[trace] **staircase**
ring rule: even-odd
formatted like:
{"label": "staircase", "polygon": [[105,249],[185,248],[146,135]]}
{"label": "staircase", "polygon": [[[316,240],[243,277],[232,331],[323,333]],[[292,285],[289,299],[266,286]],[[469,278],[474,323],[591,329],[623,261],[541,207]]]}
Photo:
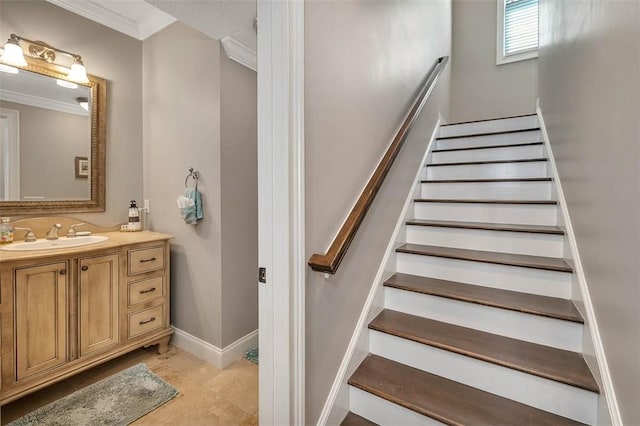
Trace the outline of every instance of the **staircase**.
{"label": "staircase", "polygon": [[350,411],[342,425],[419,425],[431,424],[470,425],[555,425],[596,424],[598,387],[582,356],[583,318],[571,301],[573,267],[564,258],[564,231],[556,226],[558,210],[537,117],[533,115],[441,126],[424,172],[419,198],[414,200],[414,219],[406,221],[406,243],[396,248],[397,273],[384,282],[384,310],[369,323],[369,354],[349,379]]}

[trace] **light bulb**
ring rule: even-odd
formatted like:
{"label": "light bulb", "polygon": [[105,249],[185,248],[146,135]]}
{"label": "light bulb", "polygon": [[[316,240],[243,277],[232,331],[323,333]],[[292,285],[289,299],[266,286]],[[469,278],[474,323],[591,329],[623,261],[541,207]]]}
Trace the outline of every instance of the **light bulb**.
{"label": "light bulb", "polygon": [[78,87],[78,85],[74,83],[64,80],[57,79],[56,82],[56,84],[62,87],[68,88],[71,89],[77,89]]}
{"label": "light bulb", "polygon": [[19,70],[16,68],[8,65],[2,64],[0,64],[0,72],[2,72],[10,74],[18,74]]}
{"label": "light bulb", "polygon": [[88,112],[89,109],[89,102],[87,97],[79,97],[77,98],[76,98],[81,108]]}
{"label": "light bulb", "polygon": [[28,65],[24,57],[24,53],[17,40],[10,38],[4,46],[3,54],[0,58],[0,60],[6,64],[16,66],[26,66]]}
{"label": "light bulb", "polygon": [[71,66],[69,73],[67,76],[68,79],[78,83],[89,83],[88,77],[86,73],[86,69],[80,59],[76,58]]}

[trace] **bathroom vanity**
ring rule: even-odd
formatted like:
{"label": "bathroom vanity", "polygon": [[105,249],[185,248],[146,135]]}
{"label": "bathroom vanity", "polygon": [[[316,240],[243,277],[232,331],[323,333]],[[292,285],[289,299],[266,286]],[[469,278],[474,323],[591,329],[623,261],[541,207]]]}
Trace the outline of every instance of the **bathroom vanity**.
{"label": "bathroom vanity", "polygon": [[[138,232],[112,232],[98,233],[107,240],[79,246],[68,246],[39,250],[0,250],[0,404],[4,404],[60,380],[136,349],[157,344],[159,353],[167,352],[171,333],[169,313],[169,245],[170,235],[148,231]],[[66,219],[62,229],[67,230],[72,220]],[[35,230],[39,238],[43,234]]]}

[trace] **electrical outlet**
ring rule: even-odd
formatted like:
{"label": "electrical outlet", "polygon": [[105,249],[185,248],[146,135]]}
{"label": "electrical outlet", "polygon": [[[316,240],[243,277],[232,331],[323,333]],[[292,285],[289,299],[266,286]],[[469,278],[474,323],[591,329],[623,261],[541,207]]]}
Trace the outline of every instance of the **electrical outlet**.
{"label": "electrical outlet", "polygon": [[150,209],[150,203],[148,199],[146,199],[145,198],[143,207],[145,211],[145,212],[149,213]]}

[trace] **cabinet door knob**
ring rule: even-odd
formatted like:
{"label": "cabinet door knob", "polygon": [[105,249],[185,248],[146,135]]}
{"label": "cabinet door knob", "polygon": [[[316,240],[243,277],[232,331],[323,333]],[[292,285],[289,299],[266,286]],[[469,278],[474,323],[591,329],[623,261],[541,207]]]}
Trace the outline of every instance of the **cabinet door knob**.
{"label": "cabinet door knob", "polygon": [[59,271],[59,274],[62,275],[66,275],[66,272],[68,272],[64,269],[63,269]]}
{"label": "cabinet door knob", "polygon": [[83,265],[81,268],[82,271],[86,271],[90,268],[86,265]]}

